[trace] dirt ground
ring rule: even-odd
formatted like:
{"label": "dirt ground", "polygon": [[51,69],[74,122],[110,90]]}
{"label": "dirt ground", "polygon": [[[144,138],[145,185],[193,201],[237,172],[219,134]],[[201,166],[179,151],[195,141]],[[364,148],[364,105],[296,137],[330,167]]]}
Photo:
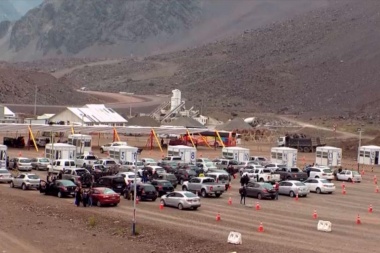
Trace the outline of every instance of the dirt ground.
{"label": "dirt ground", "polygon": [[[132,252],[292,252],[346,252],[351,253],[364,252],[378,252],[377,232],[380,227],[380,218],[378,210],[380,207],[379,194],[375,193],[375,186],[372,180],[373,175],[380,176],[376,170],[373,174],[368,167],[361,184],[346,184],[347,194],[341,194],[341,182],[336,182],[337,191],[331,195],[320,195],[312,193],[306,198],[301,198],[297,201],[287,196],[280,196],[280,201],[260,200],[262,210],[256,211],[253,207],[258,199],[247,198],[246,206],[240,205],[238,192],[239,184],[238,179],[233,180],[232,188],[219,199],[209,198],[201,200],[202,206],[198,211],[181,211],[167,207],[159,210],[159,202],[140,202],[137,206],[137,231],[141,234],[137,237],[131,237],[131,228],[133,209],[132,202],[123,199],[118,207],[100,207],[80,208],[75,207],[71,198],[63,199],[42,195],[37,191],[23,191],[19,189],[12,189],[6,184],[0,185],[0,236],[5,239],[0,241],[0,251],[9,253],[30,252],[65,252],[72,250],[79,252],[123,252],[127,249]],[[333,233],[323,233],[316,230],[317,220],[312,220],[312,214],[316,209],[320,219],[332,221]],[[256,144],[242,145],[251,148],[251,155],[269,155],[270,144],[264,143]],[[230,231],[242,232],[243,245],[237,246],[227,244],[227,238]],[[220,156],[220,150],[216,151],[201,147],[197,154],[211,158]],[[144,146],[147,138],[121,137],[132,145]],[[141,156],[159,159],[162,153],[156,149],[152,151],[144,150]],[[25,149],[21,151],[23,156],[31,157],[42,154],[42,150],[37,151]],[[112,141],[112,136],[98,140],[100,145]],[[305,162],[312,163],[313,154],[305,154]],[[20,150],[9,149],[10,157],[17,156]],[[356,217],[360,213],[362,225],[355,225]],[[264,234],[257,231],[261,221],[264,226]],[[219,211],[222,220],[218,223],[214,218]],[[368,214],[367,207],[373,204],[374,212]],[[99,153],[98,148],[94,146],[93,151],[98,155],[105,157]],[[354,165],[353,160],[345,159],[345,163]],[[233,205],[228,205],[228,197],[232,197]],[[40,177],[45,177],[46,172],[39,172]],[[95,137],[93,143],[97,145]]]}

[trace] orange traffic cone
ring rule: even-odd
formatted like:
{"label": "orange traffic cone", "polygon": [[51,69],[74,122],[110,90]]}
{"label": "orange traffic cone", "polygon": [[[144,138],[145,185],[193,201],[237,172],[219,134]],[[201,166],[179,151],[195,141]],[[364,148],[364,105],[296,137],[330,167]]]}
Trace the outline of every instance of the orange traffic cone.
{"label": "orange traffic cone", "polygon": [[298,201],[299,197],[297,192],[295,199],[295,201]]}
{"label": "orange traffic cone", "polygon": [[357,215],[356,224],[360,225],[358,224],[361,224],[360,215],[359,214]]}
{"label": "orange traffic cone", "polygon": [[342,193],[344,195],[346,195],[346,190],[347,189],[343,188]]}
{"label": "orange traffic cone", "polygon": [[228,205],[232,205],[232,198],[230,196],[228,200]]}
{"label": "orange traffic cone", "polygon": [[380,187],[376,186],[375,191],[377,193],[379,193],[379,188]]}
{"label": "orange traffic cone", "polygon": [[261,206],[260,206],[259,202],[256,202],[256,210],[261,210]]}
{"label": "orange traffic cone", "polygon": [[137,197],[135,201],[137,205],[138,203],[139,205],[139,198]]}
{"label": "orange traffic cone", "polygon": [[317,219],[318,217],[317,212],[318,211],[314,210],[313,215],[313,219]]}
{"label": "orange traffic cone", "polygon": [[264,232],[264,228],[262,223],[261,221],[258,229],[258,232]]}
{"label": "orange traffic cone", "polygon": [[162,203],[160,203],[159,208],[161,210],[163,210],[164,206],[164,204]]}
{"label": "orange traffic cone", "polygon": [[370,203],[368,210],[369,213],[372,213],[373,211],[372,203],[371,205]]}
{"label": "orange traffic cone", "polygon": [[216,221],[220,221],[221,219],[220,213],[218,212],[216,216]]}
{"label": "orange traffic cone", "polygon": [[342,189],[346,188],[345,187],[345,183],[343,181],[342,183]]}

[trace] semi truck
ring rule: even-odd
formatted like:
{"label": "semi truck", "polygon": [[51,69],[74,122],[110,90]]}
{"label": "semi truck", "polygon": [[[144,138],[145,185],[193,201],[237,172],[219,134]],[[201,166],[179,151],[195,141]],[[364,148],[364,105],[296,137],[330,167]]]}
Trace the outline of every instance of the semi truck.
{"label": "semi truck", "polygon": [[304,152],[307,153],[311,152],[315,152],[317,147],[321,147],[326,145],[324,138],[320,137],[308,137],[302,134],[298,135],[299,134],[295,134],[293,135],[289,135],[283,136],[278,138],[277,142],[277,146],[280,147],[287,147],[296,149],[300,152]]}

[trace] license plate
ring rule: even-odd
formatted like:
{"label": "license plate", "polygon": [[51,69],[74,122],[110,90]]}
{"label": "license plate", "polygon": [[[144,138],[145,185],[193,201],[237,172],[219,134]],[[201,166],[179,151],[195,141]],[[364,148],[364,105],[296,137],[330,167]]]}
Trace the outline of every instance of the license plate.
{"label": "license plate", "polygon": [[117,186],[117,188],[122,188],[122,186]]}

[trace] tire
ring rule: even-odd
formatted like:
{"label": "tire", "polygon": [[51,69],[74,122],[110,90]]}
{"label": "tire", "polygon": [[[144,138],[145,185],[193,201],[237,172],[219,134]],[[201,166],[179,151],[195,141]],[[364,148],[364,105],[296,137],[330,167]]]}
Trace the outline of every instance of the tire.
{"label": "tire", "polygon": [[207,194],[205,190],[203,188],[201,191],[201,196],[204,198],[208,197],[207,196]]}
{"label": "tire", "polygon": [[352,179],[350,178],[348,178],[348,182],[352,182]]}
{"label": "tire", "polygon": [[82,168],[86,168],[86,163],[84,163],[82,167]]}
{"label": "tire", "polygon": [[193,207],[193,209],[195,212],[198,208],[199,207]]}
{"label": "tire", "polygon": [[215,194],[215,197],[218,198],[222,195],[220,194]]}
{"label": "tire", "polygon": [[275,196],[272,196],[271,199],[274,200],[275,198]]}
{"label": "tire", "polygon": [[304,149],[303,149],[305,153],[310,153],[311,149],[310,151],[309,147],[304,147]]}
{"label": "tire", "polygon": [[100,201],[97,201],[96,205],[99,207],[102,207],[102,205]]}
{"label": "tire", "polygon": [[320,178],[318,177],[320,176],[315,176],[316,179]]}
{"label": "tire", "polygon": [[262,198],[262,194],[260,193],[257,194],[257,199],[261,200]]}
{"label": "tire", "polygon": [[11,189],[12,188],[14,188],[14,183],[12,181],[10,184]]}
{"label": "tire", "polygon": [[292,179],[291,176],[289,176],[285,179],[290,180]]}
{"label": "tire", "polygon": [[316,191],[317,194],[321,194],[321,189],[319,188],[317,188]]}
{"label": "tire", "polygon": [[180,202],[178,205],[178,209],[181,210],[183,210],[183,206]]}
{"label": "tire", "polygon": [[300,152],[304,152],[304,151],[303,147],[299,147],[298,150]]}
{"label": "tire", "polygon": [[118,203],[115,203],[114,206],[117,207],[118,205]]}
{"label": "tire", "polygon": [[166,204],[164,200],[161,200],[160,203],[164,206],[166,206]]}
{"label": "tire", "polygon": [[332,192],[328,192],[328,194],[332,194]]}
{"label": "tire", "polygon": [[182,189],[184,191],[188,191],[187,187],[185,186],[183,186]]}
{"label": "tire", "polygon": [[264,182],[264,179],[262,178],[258,181],[263,182]]}
{"label": "tire", "polygon": [[295,198],[295,193],[292,191],[290,191],[289,196],[293,198],[294,196]]}
{"label": "tire", "polygon": [[101,149],[100,147],[100,151],[103,155],[104,151],[102,148]]}
{"label": "tire", "polygon": [[39,171],[39,167],[37,165],[35,168],[36,171]]}
{"label": "tire", "polygon": [[59,191],[57,195],[59,197],[57,198],[62,198],[63,196],[63,194]]}
{"label": "tire", "polygon": [[23,183],[21,188],[23,188],[21,189],[25,191],[26,189],[27,191],[27,186],[24,184]]}

